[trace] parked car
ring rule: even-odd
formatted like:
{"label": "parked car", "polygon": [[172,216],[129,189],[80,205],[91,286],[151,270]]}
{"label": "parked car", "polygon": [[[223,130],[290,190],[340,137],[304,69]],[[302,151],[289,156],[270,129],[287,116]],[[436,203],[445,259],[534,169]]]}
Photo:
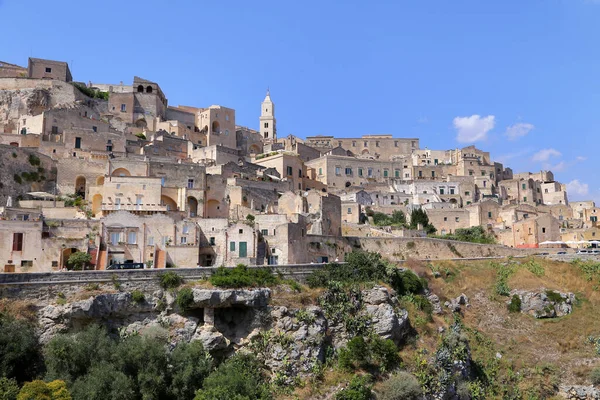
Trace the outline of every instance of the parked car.
{"label": "parked car", "polygon": [[580,250],[579,251],[578,249],[577,254],[589,254],[588,250],[582,249]]}
{"label": "parked car", "polygon": [[557,255],[565,255],[568,253],[565,251],[561,251],[557,252]]}

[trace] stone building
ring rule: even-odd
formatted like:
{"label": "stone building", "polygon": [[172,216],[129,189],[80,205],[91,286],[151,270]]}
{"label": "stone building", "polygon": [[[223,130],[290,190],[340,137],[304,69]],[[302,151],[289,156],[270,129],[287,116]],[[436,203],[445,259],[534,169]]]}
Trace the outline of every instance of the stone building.
{"label": "stone building", "polygon": [[72,76],[68,64],[64,62],[49,60],[34,58],[28,58],[28,77],[36,79],[49,79],[60,80],[66,82],[72,82]]}
{"label": "stone building", "polygon": [[339,146],[346,150],[350,151],[354,156],[360,156],[366,158],[379,159],[388,161],[399,155],[411,155],[413,151],[419,149],[419,138],[395,138],[391,135],[386,134],[384,135],[364,135],[360,138],[336,138],[332,136],[312,136],[306,138],[305,144],[314,148],[327,151]]}

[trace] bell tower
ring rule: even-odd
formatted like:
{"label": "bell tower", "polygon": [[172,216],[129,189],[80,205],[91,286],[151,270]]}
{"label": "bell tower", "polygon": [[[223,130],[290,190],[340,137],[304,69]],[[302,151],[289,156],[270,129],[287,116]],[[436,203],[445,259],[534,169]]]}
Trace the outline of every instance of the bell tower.
{"label": "bell tower", "polygon": [[267,143],[275,143],[277,140],[276,122],[275,113],[275,107],[270,97],[270,92],[268,89],[266,96],[261,105],[261,114],[259,119],[260,123],[260,132],[264,142]]}

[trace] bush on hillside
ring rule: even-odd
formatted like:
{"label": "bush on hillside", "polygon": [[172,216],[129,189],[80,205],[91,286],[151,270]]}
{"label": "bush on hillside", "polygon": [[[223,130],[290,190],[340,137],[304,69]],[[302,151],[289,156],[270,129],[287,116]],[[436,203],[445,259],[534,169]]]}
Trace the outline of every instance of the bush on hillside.
{"label": "bush on hillside", "polygon": [[335,396],[335,400],[368,400],[372,399],[372,388],[371,379],[369,375],[355,375],[350,382],[348,386],[339,392]]}
{"label": "bush on hillside", "polygon": [[27,381],[36,377],[41,369],[41,363],[42,359],[37,337],[34,327],[29,323],[25,321],[16,319],[8,315],[0,314],[0,377],[13,378],[19,383]]}
{"label": "bush on hillside", "polygon": [[279,282],[278,278],[273,273],[271,269],[267,268],[249,268],[244,265],[238,265],[237,267],[231,268],[220,267],[209,279],[210,283],[217,287],[226,288],[258,287],[269,286],[273,286]]}
{"label": "bush on hillside", "polygon": [[416,377],[406,372],[402,371],[390,376],[387,380],[383,382],[378,391],[377,398],[379,400],[417,400],[421,399],[422,393],[422,389]]}
{"label": "bush on hillside", "polygon": [[340,349],[338,357],[338,361],[341,368],[348,370],[354,370],[361,369],[373,372],[382,372],[390,371],[399,366],[401,360],[398,354],[398,348],[391,339],[383,339],[377,335],[371,335],[365,339],[361,336],[355,337],[349,341],[345,347]]}
{"label": "bush on hillside", "polygon": [[158,276],[159,280],[159,285],[164,289],[171,289],[175,288],[179,286],[183,283],[183,278],[176,273],[171,271],[163,273]]}

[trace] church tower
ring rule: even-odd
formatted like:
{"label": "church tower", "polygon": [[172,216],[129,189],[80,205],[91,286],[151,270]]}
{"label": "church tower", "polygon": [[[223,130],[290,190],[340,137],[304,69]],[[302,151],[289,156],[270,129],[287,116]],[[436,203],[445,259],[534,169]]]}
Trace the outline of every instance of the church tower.
{"label": "church tower", "polygon": [[260,126],[260,132],[264,142],[267,143],[273,143],[277,141],[276,121],[275,116],[274,104],[270,97],[270,92],[268,89],[266,96],[261,105]]}

